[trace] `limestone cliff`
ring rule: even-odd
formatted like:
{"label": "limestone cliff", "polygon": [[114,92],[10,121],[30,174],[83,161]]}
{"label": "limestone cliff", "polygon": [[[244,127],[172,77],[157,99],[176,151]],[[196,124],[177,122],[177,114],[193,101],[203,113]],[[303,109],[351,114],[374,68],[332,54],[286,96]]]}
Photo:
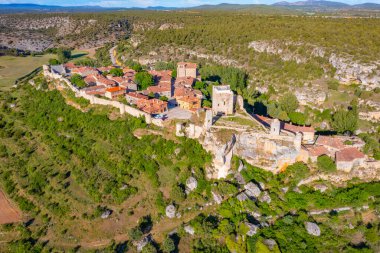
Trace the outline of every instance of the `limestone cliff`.
{"label": "limestone cliff", "polygon": [[343,54],[338,55],[333,52],[327,52],[327,50],[322,47],[310,44],[300,42],[272,40],[270,41],[253,41],[247,46],[258,52],[277,55],[284,61],[294,61],[298,63],[306,63],[311,57],[319,57],[325,59],[335,71],[334,77],[343,83],[347,83],[356,82],[362,85],[363,88],[370,90],[380,86],[380,62],[376,61],[367,63],[362,62],[347,54],[343,55]]}

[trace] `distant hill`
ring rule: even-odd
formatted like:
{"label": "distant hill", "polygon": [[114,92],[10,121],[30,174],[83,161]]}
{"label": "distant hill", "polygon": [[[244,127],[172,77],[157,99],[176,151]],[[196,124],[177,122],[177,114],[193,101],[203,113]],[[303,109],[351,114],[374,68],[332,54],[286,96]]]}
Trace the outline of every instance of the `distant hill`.
{"label": "distant hill", "polygon": [[23,4],[0,4],[0,13],[37,13],[72,12],[97,12],[110,11],[133,10],[155,10],[159,11],[172,10],[182,10],[186,9],[193,10],[231,10],[236,11],[245,10],[260,13],[284,13],[293,12],[297,10],[304,11],[312,10],[315,11],[344,10],[348,10],[352,9],[357,10],[363,9],[364,10],[380,10],[380,4],[372,3],[366,3],[354,5],[351,5],[339,2],[320,0],[309,0],[305,1],[290,2],[284,1],[278,2],[271,5],[257,4],[231,4],[225,3],[214,5],[203,5],[185,8],[158,6],[150,6],[145,8],[133,7],[130,8],[118,7],[109,8],[111,7],[91,6],[65,6],[47,5],[31,4],[27,3]]}
{"label": "distant hill", "polygon": [[152,6],[145,8],[139,8],[135,7],[129,8],[117,7],[109,8],[111,7],[91,6],[66,6],[46,5],[32,4],[27,3],[23,4],[0,4],[0,13],[22,13],[26,12],[31,13],[39,13],[37,12],[43,13],[66,12],[96,12],[113,11],[133,9],[135,10],[139,9],[156,10],[171,10],[177,8],[170,7],[156,6]]}
{"label": "distant hill", "polygon": [[361,9],[376,10],[380,10],[380,4],[372,3],[367,3],[354,5],[350,5],[345,3],[332,1],[316,0],[306,0],[308,1],[303,1],[291,2],[283,1],[272,4],[272,6],[282,7],[305,9],[329,10],[330,9]]}

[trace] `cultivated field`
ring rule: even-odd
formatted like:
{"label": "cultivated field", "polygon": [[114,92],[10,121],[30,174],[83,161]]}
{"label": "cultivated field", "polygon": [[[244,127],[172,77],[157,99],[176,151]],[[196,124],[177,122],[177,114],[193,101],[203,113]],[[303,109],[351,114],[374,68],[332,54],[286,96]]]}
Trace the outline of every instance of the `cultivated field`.
{"label": "cultivated field", "polygon": [[0,224],[4,224],[17,222],[21,220],[21,212],[11,204],[2,191],[0,189]]}
{"label": "cultivated field", "polygon": [[5,90],[10,88],[14,83],[16,79],[25,75],[40,66],[47,63],[49,59],[54,57],[54,55],[47,54],[49,55],[23,57],[3,56],[0,57],[0,90]]}

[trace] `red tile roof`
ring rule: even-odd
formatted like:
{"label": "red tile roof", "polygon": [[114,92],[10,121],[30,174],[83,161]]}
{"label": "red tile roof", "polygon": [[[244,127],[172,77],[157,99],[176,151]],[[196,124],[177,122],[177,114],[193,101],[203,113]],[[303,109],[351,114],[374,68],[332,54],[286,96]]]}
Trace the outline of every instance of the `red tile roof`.
{"label": "red tile roof", "polygon": [[182,65],[186,67],[187,68],[197,68],[197,64],[196,63],[186,62],[179,62],[178,65]]}
{"label": "red tile roof", "polygon": [[328,136],[319,136],[316,141],[316,142],[317,145],[321,145],[329,147],[336,149],[341,149],[345,148],[345,146],[341,139],[339,138]]}
{"label": "red tile roof", "polygon": [[65,64],[64,63],[64,67],[69,69],[76,68],[76,65],[74,63],[70,62]]}
{"label": "red tile roof", "polygon": [[193,88],[180,87],[176,87],[174,91],[174,96],[175,98],[179,98],[187,96],[200,97],[201,99],[202,95],[201,91],[192,89]]}
{"label": "red tile roof", "polygon": [[183,85],[192,86],[195,81],[195,78],[191,77],[178,77],[175,82],[175,85]]}
{"label": "red tile roof", "polygon": [[309,155],[314,157],[318,157],[322,155],[328,155],[329,153],[329,151],[323,146],[313,146],[309,148],[306,149],[309,151]]}
{"label": "red tile roof", "polygon": [[146,89],[148,90],[146,91],[155,93],[166,92],[171,91],[171,87],[159,85],[155,86],[151,86]]}
{"label": "red tile roof", "polygon": [[89,75],[85,77],[84,80],[87,84],[92,83],[96,83],[96,79],[94,75]]}
{"label": "red tile roof", "polygon": [[110,93],[115,92],[116,92],[124,90],[126,90],[120,87],[110,87],[112,88],[107,88],[106,91],[108,92],[112,92]]}
{"label": "red tile roof", "polygon": [[285,130],[296,133],[299,132],[315,132],[315,129],[312,127],[302,126],[298,126],[286,123],[284,125],[284,130]]}
{"label": "red tile roof", "polygon": [[140,99],[148,99],[148,96],[144,95],[140,93],[134,92],[130,92],[125,95],[128,96],[129,96]]}
{"label": "red tile roof", "polygon": [[359,159],[365,158],[365,155],[356,148],[354,147],[349,147],[351,148],[346,148],[342,150],[336,152],[336,161],[339,162],[349,162]]}
{"label": "red tile roof", "polygon": [[150,114],[157,114],[165,112],[167,109],[167,102],[159,100],[160,99],[151,99],[147,100],[145,99],[141,99],[137,101],[137,107],[141,110]]}

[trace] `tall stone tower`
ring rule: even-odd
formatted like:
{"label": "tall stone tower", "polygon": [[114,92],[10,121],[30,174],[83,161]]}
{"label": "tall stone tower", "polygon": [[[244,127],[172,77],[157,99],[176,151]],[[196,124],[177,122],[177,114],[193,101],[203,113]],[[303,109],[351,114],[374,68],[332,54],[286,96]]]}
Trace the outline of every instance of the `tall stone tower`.
{"label": "tall stone tower", "polygon": [[212,99],[212,111],[214,115],[221,113],[225,115],[233,114],[234,106],[234,95],[230,88],[230,85],[221,85],[219,86],[215,85],[213,86]]}
{"label": "tall stone tower", "polygon": [[281,125],[280,121],[277,119],[273,119],[270,125],[270,134],[273,135],[280,135]]}

